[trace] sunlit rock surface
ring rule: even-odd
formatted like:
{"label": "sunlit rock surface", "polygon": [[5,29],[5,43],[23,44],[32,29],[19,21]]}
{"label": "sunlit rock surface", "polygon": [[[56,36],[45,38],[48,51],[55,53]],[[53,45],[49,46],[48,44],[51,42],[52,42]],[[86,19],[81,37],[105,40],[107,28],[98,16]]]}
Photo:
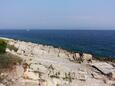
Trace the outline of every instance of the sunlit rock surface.
{"label": "sunlit rock surface", "polygon": [[[101,62],[99,61],[93,60],[93,56],[90,54],[83,53],[81,56],[79,53],[72,53],[67,51],[60,48],[55,48],[52,46],[43,45],[39,44],[35,44],[30,42],[18,41],[14,40],[10,40],[8,44],[11,45],[13,45],[18,49],[17,52],[13,51],[8,50],[10,49],[5,50],[8,52],[16,55],[23,59],[23,61],[21,65],[18,64],[11,72],[7,73],[7,76],[0,85],[1,86],[115,86],[115,67],[114,67],[110,64],[105,62]],[[4,75],[3,73],[2,76]]]}

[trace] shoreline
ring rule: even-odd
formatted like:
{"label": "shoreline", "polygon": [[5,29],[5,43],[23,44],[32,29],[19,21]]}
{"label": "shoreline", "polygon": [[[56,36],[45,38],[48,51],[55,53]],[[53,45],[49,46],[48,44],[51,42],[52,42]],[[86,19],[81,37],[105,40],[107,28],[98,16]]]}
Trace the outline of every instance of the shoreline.
{"label": "shoreline", "polygon": [[9,38],[4,37],[0,37],[0,39],[9,40],[13,40],[20,41],[24,42],[31,43],[44,46],[47,46],[59,49],[72,53],[78,53],[83,54],[84,53],[91,54],[92,55],[95,60],[104,61],[106,61],[115,62],[115,57],[106,57],[92,54],[93,53],[84,52],[71,50],[63,48],[49,44],[46,44],[38,43],[26,40],[21,40]]}
{"label": "shoreline", "polygon": [[[114,79],[115,81],[115,63],[113,62],[108,62],[99,60],[95,60],[93,56],[90,54],[84,53],[82,54],[73,52],[75,53],[73,53],[68,51],[60,48],[56,48],[52,46],[45,45],[32,43],[33,42],[28,42],[17,40],[6,38],[2,38],[9,40],[7,44],[11,47],[7,47],[6,49],[6,52],[18,57],[18,58],[22,59],[22,63],[19,65],[20,64],[15,65],[14,69],[15,71],[10,73],[15,73],[19,75],[14,75],[7,73],[8,74],[4,73],[1,74],[6,74],[13,83],[16,83],[13,85],[7,85],[10,86],[32,86],[34,85],[30,85],[30,83],[36,85],[33,86],[37,86],[40,84],[42,86],[76,86],[76,84],[79,86],[93,86],[94,84],[97,86],[110,86],[115,84]],[[27,82],[25,81],[29,80],[29,83]],[[5,80],[9,83],[9,81]],[[22,84],[27,83],[24,85]],[[12,78],[15,77],[17,78]],[[42,80],[42,84],[41,82]]]}
{"label": "shoreline", "polygon": [[[1,31],[1,36],[15,39],[20,40],[28,41],[28,40],[32,42],[37,43],[43,44],[57,46],[55,47],[60,47],[67,50],[75,52],[84,52],[92,54],[96,56],[107,57],[111,57],[115,58],[114,46],[115,42],[114,43],[115,38],[114,38],[115,36],[113,36],[111,35],[115,33],[111,31],[109,32],[110,31],[103,32],[105,31],[100,32],[102,31],[91,31],[89,34],[89,31],[85,30],[87,31],[46,31],[48,30],[42,31],[33,31],[35,30],[25,31],[27,30],[23,31],[9,30],[10,31],[4,30],[6,31]],[[103,35],[103,36],[101,35],[102,33]],[[8,35],[7,33],[8,31]],[[12,34],[13,33],[15,34]],[[105,36],[107,37],[104,37]]]}

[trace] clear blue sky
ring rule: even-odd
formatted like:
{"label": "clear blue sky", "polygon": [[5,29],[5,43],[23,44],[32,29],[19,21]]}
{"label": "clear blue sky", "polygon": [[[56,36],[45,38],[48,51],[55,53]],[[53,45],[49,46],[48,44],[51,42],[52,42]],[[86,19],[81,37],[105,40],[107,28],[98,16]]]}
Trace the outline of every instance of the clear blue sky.
{"label": "clear blue sky", "polygon": [[74,29],[78,27],[115,27],[115,0],[0,0],[0,29],[24,29],[28,28],[49,29],[67,29],[72,28]]}

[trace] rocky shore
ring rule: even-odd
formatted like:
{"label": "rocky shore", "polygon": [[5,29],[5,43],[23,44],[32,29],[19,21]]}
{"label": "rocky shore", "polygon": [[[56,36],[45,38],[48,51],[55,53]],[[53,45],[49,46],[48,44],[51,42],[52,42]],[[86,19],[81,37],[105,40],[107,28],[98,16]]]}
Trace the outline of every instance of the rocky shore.
{"label": "rocky shore", "polygon": [[35,44],[30,42],[26,42],[17,40],[9,39],[5,39],[8,40],[8,45],[13,46],[17,49],[14,50],[13,48],[12,50],[8,48],[6,50],[7,53],[10,53],[19,57],[24,61],[20,64],[16,64],[13,69],[9,72],[2,73],[1,72],[0,77],[4,76],[8,76],[0,83],[0,86],[115,86],[115,63],[113,62],[107,62],[96,60],[95,59],[93,56],[93,55],[85,53],[73,53],[66,50],[60,48],[56,48],[52,46],[50,46],[39,44]]}

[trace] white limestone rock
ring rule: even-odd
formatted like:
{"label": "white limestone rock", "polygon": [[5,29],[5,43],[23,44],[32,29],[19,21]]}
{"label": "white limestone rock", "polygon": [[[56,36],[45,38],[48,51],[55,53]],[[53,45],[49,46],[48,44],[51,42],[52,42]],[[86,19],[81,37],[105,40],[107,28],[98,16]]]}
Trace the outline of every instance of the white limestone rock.
{"label": "white limestone rock", "polygon": [[92,61],[92,55],[90,54],[83,53],[82,57],[83,61]]}
{"label": "white limestone rock", "polygon": [[39,79],[39,74],[34,72],[31,71],[33,70],[27,69],[24,73],[23,75],[24,79],[28,79],[37,80]]}
{"label": "white limestone rock", "polygon": [[1,83],[0,82],[0,86],[7,86],[5,85]]}
{"label": "white limestone rock", "polygon": [[[18,77],[15,83],[19,82],[17,83],[19,84],[13,85],[10,86],[21,86],[21,84],[21,83],[25,83],[27,84],[23,85],[22,86],[28,85],[26,86],[38,86],[39,82],[41,85],[42,86],[94,86],[108,86],[112,84],[113,84],[114,80],[115,75],[114,74],[115,68],[113,67],[108,63],[106,63],[94,61],[92,63],[89,63],[85,64],[84,62],[80,64],[78,63],[71,62],[67,59],[70,58],[72,58],[72,60],[77,60],[80,58],[81,59],[87,62],[87,61],[92,60],[92,55],[90,54],[85,54],[85,52],[81,58],[79,53],[73,53],[72,53],[65,50],[59,48],[55,48],[51,46],[42,45],[40,44],[36,44],[28,42],[18,41],[13,41],[12,40],[11,45],[15,45],[13,46],[18,47],[18,51],[17,52],[13,52],[9,50],[6,50],[9,52],[16,55],[20,56],[29,66],[26,71],[23,68],[17,67],[17,71]],[[102,78],[102,74],[97,70],[91,67],[91,66],[95,66],[97,68],[102,71],[102,72],[107,74],[111,72],[112,73],[111,77],[114,78],[108,82],[110,82],[113,81],[112,83],[106,84],[103,80],[105,77],[108,81],[109,80],[108,77],[104,76],[104,74]],[[69,82],[69,80],[64,80],[65,75],[66,76],[69,76],[65,78],[72,78],[72,82]],[[54,68],[49,68],[50,65],[54,66],[52,67]],[[92,64],[91,65],[90,67],[85,65],[90,65],[88,64]],[[91,76],[92,72],[94,77]],[[51,75],[54,75],[54,77],[51,77]],[[73,54],[75,58],[73,59]],[[12,75],[11,75],[12,77],[14,76]],[[12,81],[14,79],[13,77]],[[27,82],[28,80],[29,82],[29,83]],[[39,74],[42,73],[41,75]],[[23,79],[22,81],[20,80]],[[32,83],[35,82],[34,84]],[[59,57],[58,55],[59,53]],[[36,85],[35,84],[36,82]]]}
{"label": "white limestone rock", "polygon": [[79,72],[79,76],[78,74],[77,79],[81,80],[82,81],[86,81],[87,80],[87,76],[86,72],[80,71]]}
{"label": "white limestone rock", "polygon": [[111,65],[105,62],[95,62],[97,63],[92,63],[92,67],[93,66],[102,72],[102,73],[107,74],[111,73],[115,71],[115,68]]}
{"label": "white limestone rock", "polygon": [[115,71],[113,72],[112,73],[112,77],[115,81]]}

